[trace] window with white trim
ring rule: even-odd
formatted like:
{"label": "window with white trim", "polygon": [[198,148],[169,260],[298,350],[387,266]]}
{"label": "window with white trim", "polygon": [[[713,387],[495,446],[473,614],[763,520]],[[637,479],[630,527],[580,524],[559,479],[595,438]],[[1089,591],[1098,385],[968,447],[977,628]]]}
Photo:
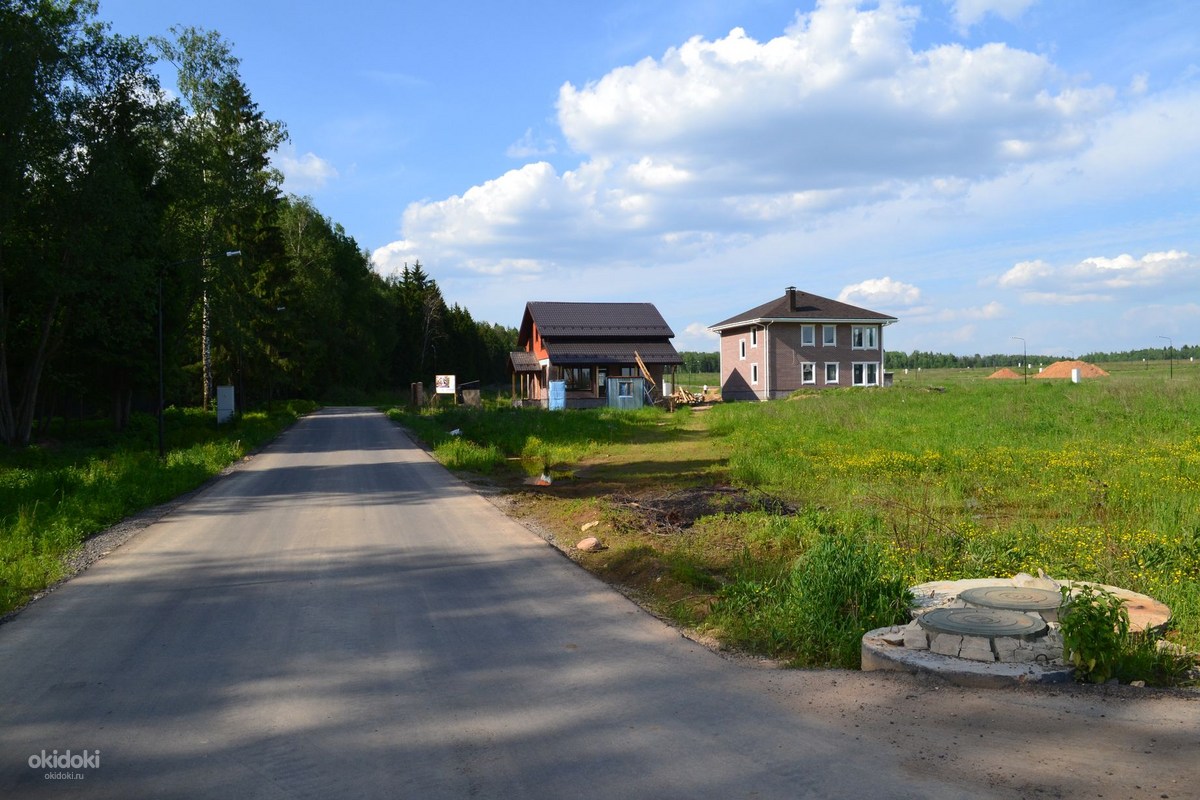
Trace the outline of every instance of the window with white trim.
{"label": "window with white trim", "polygon": [[837,342],[836,330],[836,325],[825,324],[827,325],[822,325],[822,334],[823,346],[836,346]]}
{"label": "window with white trim", "polygon": [[879,364],[876,362],[855,362],[853,365],[853,377],[852,384],[855,386],[874,386],[878,385],[878,372]]}
{"label": "window with white trim", "polygon": [[759,366],[756,362],[751,365],[751,382],[753,385],[757,385],[759,381]]}
{"label": "window with white trim", "polygon": [[739,340],[739,360],[746,360],[746,341],[744,338]]}
{"label": "window with white trim", "polygon": [[815,373],[815,364],[809,362],[801,364],[801,372],[802,384],[816,384]]}
{"label": "window with white trim", "polygon": [[878,326],[852,326],[851,331],[851,344],[853,349],[878,349]]}
{"label": "window with white trim", "polygon": [[836,362],[826,362],[824,366],[825,370],[825,384],[835,384],[839,382],[839,364]]}
{"label": "window with white trim", "polygon": [[758,329],[753,327],[750,331],[751,340],[750,338],[750,344],[752,348],[756,348],[758,345],[758,335],[757,337]]}
{"label": "window with white trim", "polygon": [[805,324],[801,326],[801,346],[815,346],[815,325],[809,324]]}

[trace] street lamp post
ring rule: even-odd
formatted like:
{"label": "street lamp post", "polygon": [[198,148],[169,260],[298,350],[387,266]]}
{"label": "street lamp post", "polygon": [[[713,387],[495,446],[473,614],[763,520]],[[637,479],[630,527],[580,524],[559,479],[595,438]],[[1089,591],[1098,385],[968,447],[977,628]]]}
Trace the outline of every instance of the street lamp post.
{"label": "street lamp post", "polygon": [[1026,340],[1024,338],[1017,336],[1012,336],[1013,339],[1022,341],[1023,345],[1023,368],[1024,382],[1027,386],[1028,376],[1028,364]]}
{"label": "street lamp post", "polygon": [[1169,379],[1173,379],[1173,341],[1170,337],[1161,335],[1157,337],[1167,340],[1169,344]]}
{"label": "street lamp post", "polygon": [[[203,256],[185,259],[163,265],[158,271],[157,288],[157,334],[158,356],[158,392],[159,396],[157,422],[158,455],[160,460],[165,459],[164,413],[165,405],[164,369],[163,304],[163,278],[166,270],[173,267],[191,263],[198,263],[207,260],[210,256]],[[219,255],[226,257],[233,257],[242,255],[240,250],[231,250]]]}

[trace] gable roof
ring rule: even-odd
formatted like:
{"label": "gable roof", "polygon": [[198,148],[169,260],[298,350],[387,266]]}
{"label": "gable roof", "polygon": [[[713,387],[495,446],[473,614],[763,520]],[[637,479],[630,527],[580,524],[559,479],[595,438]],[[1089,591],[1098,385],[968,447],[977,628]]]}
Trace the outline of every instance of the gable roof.
{"label": "gable roof", "polygon": [[714,331],[761,322],[789,321],[808,322],[878,322],[885,325],[896,322],[897,318],[884,314],[805,292],[789,287],[781,297],[708,327]]}
{"label": "gable roof", "polygon": [[536,325],[543,339],[562,337],[573,339],[642,339],[649,338],[666,339],[673,338],[674,334],[654,305],[649,303],[555,302],[532,301],[527,303],[518,338],[520,344],[527,342],[532,335],[532,325]]}

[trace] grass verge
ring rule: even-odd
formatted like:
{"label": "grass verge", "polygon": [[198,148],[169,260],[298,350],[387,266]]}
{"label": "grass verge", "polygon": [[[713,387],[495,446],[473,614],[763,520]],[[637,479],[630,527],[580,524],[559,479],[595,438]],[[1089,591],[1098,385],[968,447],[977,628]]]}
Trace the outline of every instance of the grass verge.
{"label": "grass verge", "polygon": [[116,435],[104,422],[63,424],[61,439],[18,450],[0,451],[0,615],[24,604],[29,598],[65,576],[65,558],[87,538],[130,515],[194,489],[232,463],[274,438],[280,431],[316,406],[295,400],[287,404],[275,404],[272,413],[252,412],[242,415],[235,423],[217,427],[212,414],[196,409],[168,409],[165,420],[169,448],[164,460],[157,458],[157,419],[150,415],[135,415],[126,431]]}

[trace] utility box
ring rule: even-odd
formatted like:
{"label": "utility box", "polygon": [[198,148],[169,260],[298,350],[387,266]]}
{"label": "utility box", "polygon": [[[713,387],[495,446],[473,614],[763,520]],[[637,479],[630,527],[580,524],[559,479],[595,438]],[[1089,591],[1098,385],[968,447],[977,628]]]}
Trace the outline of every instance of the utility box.
{"label": "utility box", "polygon": [[643,377],[611,377],[607,378],[606,394],[608,407],[626,409],[639,409],[644,407],[645,386]]}
{"label": "utility box", "polygon": [[235,410],[235,395],[233,386],[217,386],[217,423],[220,424],[233,421]]}
{"label": "utility box", "polygon": [[566,386],[565,381],[549,381],[548,406],[548,410],[561,410],[566,408]]}

